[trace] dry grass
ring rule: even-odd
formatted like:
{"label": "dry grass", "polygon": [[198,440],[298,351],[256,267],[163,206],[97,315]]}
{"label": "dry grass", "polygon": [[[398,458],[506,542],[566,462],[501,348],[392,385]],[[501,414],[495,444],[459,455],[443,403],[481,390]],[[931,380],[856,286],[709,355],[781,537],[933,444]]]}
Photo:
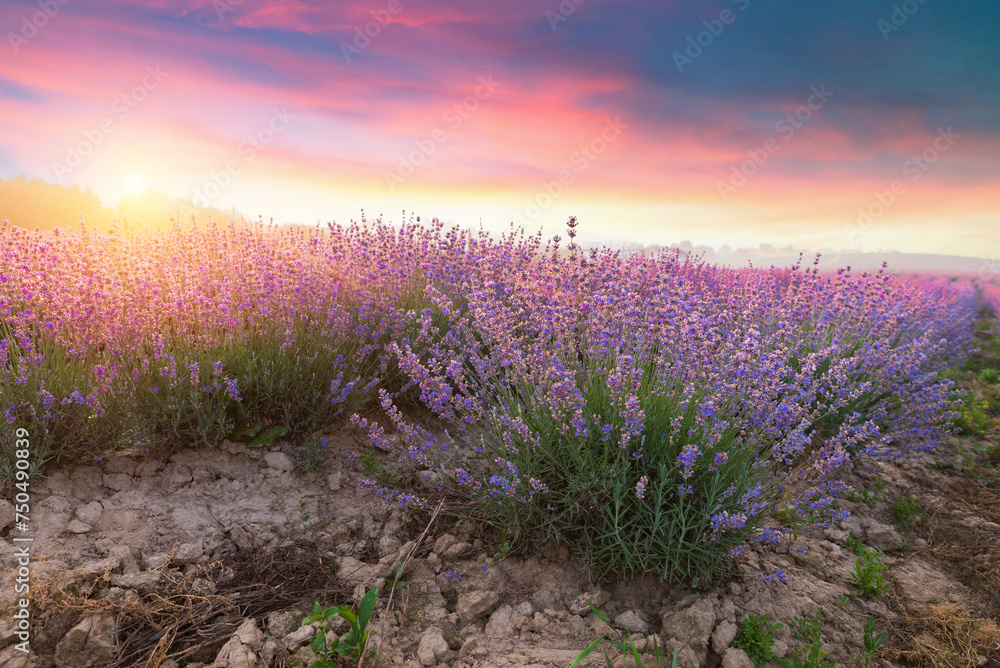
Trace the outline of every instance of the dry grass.
{"label": "dry grass", "polygon": [[1000,628],[993,619],[976,617],[967,611],[952,604],[937,604],[930,607],[905,611],[901,626],[894,629],[901,637],[901,645],[909,648],[894,651],[895,658],[908,664],[938,668],[971,668],[988,665],[987,661],[1000,659]]}
{"label": "dry grass", "polygon": [[[86,615],[107,613],[115,618],[119,641],[111,668],[133,667],[158,668],[166,659],[212,662],[219,648],[229,639],[246,617],[260,618],[276,611],[311,607],[314,601],[344,600],[351,592],[335,582],[330,570],[322,566],[315,549],[294,546],[267,552],[257,551],[238,553],[225,562],[211,563],[188,577],[165,567],[160,567],[161,580],[156,589],[144,594],[130,592],[116,601],[97,597],[110,587],[110,573],[84,579],[78,572],[66,572],[34,583],[32,605],[34,618],[44,622],[40,649],[42,654],[51,654],[62,634]],[[215,583],[214,592],[198,584],[197,578]],[[48,634],[50,623],[55,630]]]}

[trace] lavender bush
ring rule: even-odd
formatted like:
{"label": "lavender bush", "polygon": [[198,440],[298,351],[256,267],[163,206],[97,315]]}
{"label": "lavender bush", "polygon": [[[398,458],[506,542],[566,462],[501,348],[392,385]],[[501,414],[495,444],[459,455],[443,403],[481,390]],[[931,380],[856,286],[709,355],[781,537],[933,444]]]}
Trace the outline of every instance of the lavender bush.
{"label": "lavender bush", "polygon": [[[0,398],[8,424],[30,429],[35,468],[51,460],[98,457],[111,449],[210,446],[227,437],[248,440],[270,433],[303,444],[314,431],[347,414],[381,447],[423,471],[432,491],[466,499],[462,507],[530,547],[554,541],[570,544],[596,571],[624,575],[652,573],[678,583],[718,575],[748,543],[778,541],[785,531],[774,514],[820,524],[838,516],[830,504],[841,489],[832,474],[862,457],[895,457],[932,447],[947,430],[954,403],[950,383],[938,373],[967,353],[978,297],[973,282],[897,278],[887,272],[820,274],[815,267],[736,269],[712,266],[675,252],[627,256],[607,249],[584,252],[574,243],[576,220],[570,222],[568,247],[514,230],[498,237],[412,221],[397,227],[365,221],[347,226],[286,230],[262,223],[192,226],[154,234],[122,227],[101,235],[85,229],[45,236],[5,224],[0,230]],[[406,418],[418,402],[447,423],[446,437],[436,439]],[[366,478],[361,484],[386,500],[419,504],[418,490],[393,490]],[[12,472],[11,454],[5,445],[0,470]]]}
{"label": "lavender bush", "polygon": [[371,429],[373,443],[428,470],[426,478],[438,488],[472,501],[479,514],[509,535],[535,546],[553,540],[571,545],[597,572],[625,575],[654,573],[673,582],[695,582],[722,569],[732,555],[753,541],[776,541],[788,527],[776,526],[771,516],[779,507],[810,524],[838,518],[830,503],[842,489],[833,474],[859,457],[892,457],[933,446],[946,429],[954,402],[950,383],[936,372],[965,351],[972,309],[965,293],[930,293],[886,273],[826,276],[802,267],[768,271],[719,269],[673,253],[625,258],[609,250],[583,253],[574,245],[560,253],[557,238],[520,271],[484,270],[461,292],[429,289],[428,296],[450,321],[435,331],[426,326],[421,339],[432,342],[433,356],[404,343],[394,346],[403,369],[420,387],[422,401],[453,426],[455,442],[441,444],[405,421],[386,394],[382,401],[402,438],[389,440],[378,426]]}

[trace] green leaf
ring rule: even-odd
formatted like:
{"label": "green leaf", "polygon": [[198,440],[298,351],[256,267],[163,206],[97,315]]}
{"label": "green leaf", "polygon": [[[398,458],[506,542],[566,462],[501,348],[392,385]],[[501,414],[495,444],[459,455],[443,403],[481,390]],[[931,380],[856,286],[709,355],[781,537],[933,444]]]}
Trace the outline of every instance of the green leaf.
{"label": "green leaf", "polygon": [[324,653],[326,649],[325,634],[319,630],[313,638],[310,644],[310,648],[313,653],[317,655],[320,655]]}
{"label": "green leaf", "polygon": [[360,604],[359,611],[359,628],[363,632],[372,616],[379,593],[378,589],[374,587],[367,592]]}
{"label": "green leaf", "polygon": [[583,650],[570,667],[571,668],[576,668],[593,650],[597,648],[604,638],[604,636],[599,636],[596,640]]}
{"label": "green leaf", "polygon": [[637,668],[643,668],[643,665],[641,661],[637,650],[630,634],[628,640],[630,650],[636,664]]}
{"label": "green leaf", "polygon": [[611,622],[603,612],[602,612],[588,600],[588,605],[598,618],[606,624],[610,626]]}
{"label": "green leaf", "polygon": [[276,426],[265,431],[252,440],[247,447],[272,446],[276,440],[289,432],[289,428],[284,426]]}

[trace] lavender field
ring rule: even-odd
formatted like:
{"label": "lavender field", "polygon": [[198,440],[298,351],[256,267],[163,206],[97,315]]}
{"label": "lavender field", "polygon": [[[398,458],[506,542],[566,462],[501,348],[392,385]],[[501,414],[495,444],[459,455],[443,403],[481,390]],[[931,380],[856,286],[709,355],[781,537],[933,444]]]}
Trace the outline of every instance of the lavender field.
{"label": "lavender field", "polygon": [[[265,446],[282,439],[294,445],[305,468],[328,456],[360,456],[328,451],[317,430],[348,419],[376,447],[415,475],[362,477],[360,485],[387,501],[421,508],[446,497],[464,513],[489,522],[527,550],[557,540],[599,573],[655,576],[685,584],[724,574],[731,557],[754,543],[776,542],[794,526],[825,525],[844,516],[831,502],[845,490],[835,474],[864,460],[897,458],[931,448],[954,427],[961,401],[942,371],[967,357],[981,300],[996,296],[969,280],[899,278],[888,272],[821,274],[808,264],[772,269],[716,267],[675,252],[625,255],[609,249],[584,251],[574,243],[577,222],[570,218],[567,240],[546,240],[517,231],[497,238],[415,221],[396,227],[378,221],[311,229],[284,229],[258,223],[180,227],[167,232],[73,230],[43,236],[6,224],[1,228],[2,399],[6,423],[32,433],[32,477],[62,463],[99,460],[114,451],[145,453],[190,446],[213,448],[227,438]],[[9,448],[1,464],[6,485],[18,479]]]}

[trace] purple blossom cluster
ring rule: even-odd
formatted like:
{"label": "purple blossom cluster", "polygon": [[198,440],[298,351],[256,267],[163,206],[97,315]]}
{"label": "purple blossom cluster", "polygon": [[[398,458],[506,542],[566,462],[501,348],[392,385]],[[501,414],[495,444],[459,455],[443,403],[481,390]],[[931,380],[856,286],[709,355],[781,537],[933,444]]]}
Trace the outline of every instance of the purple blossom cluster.
{"label": "purple blossom cluster", "polygon": [[[895,276],[888,271],[820,273],[815,265],[765,269],[716,267],[672,250],[650,255],[578,247],[574,219],[568,247],[517,231],[495,236],[411,221],[397,226],[363,220],[358,224],[288,229],[261,223],[194,226],[156,232],[118,228],[47,236],[0,225],[0,400],[8,423],[34,423],[57,455],[139,441],[150,447],[177,439],[204,442],[280,426],[307,434],[346,414],[384,451],[423,470],[436,489],[465,496],[506,516],[518,531],[597,542],[583,550],[599,561],[614,552],[615,531],[589,531],[586,524],[611,517],[659,545],[678,540],[698,550],[715,545],[723,552],[782,533],[765,522],[779,506],[817,524],[837,517],[831,502],[841,491],[833,474],[863,458],[890,458],[932,448],[945,433],[956,402],[951,386],[938,372],[968,354],[971,324],[981,304],[999,301],[995,282]],[[449,438],[438,438],[405,418],[402,407],[419,401],[449,424]],[[424,500],[368,482],[362,485],[387,502],[423,505]],[[672,513],[690,513],[691,521],[671,522]],[[654,570],[652,555],[638,569]]]}

